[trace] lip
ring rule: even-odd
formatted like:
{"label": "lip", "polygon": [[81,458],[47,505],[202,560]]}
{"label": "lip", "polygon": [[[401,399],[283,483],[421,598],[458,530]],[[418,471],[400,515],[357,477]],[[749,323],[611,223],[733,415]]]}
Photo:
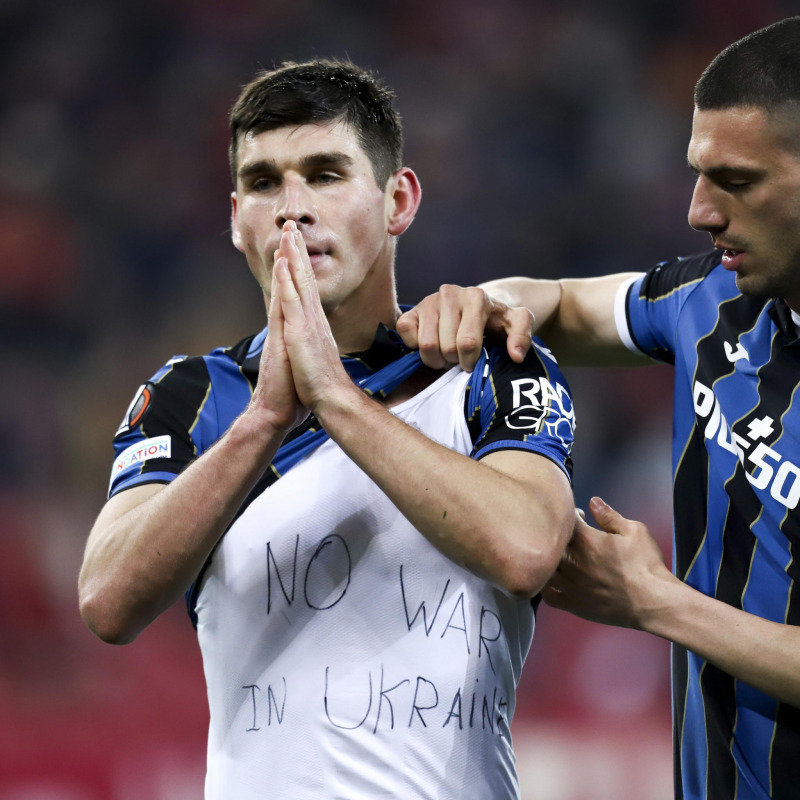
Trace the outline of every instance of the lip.
{"label": "lip", "polygon": [[732,271],[737,271],[741,266],[745,255],[745,251],[738,250],[731,248],[720,247],[723,251],[721,261],[722,266],[727,270]]}
{"label": "lip", "polygon": [[329,251],[313,250],[309,250],[308,253],[309,257],[312,267],[318,266],[324,259],[330,255]]}
{"label": "lip", "polygon": [[[307,241],[305,243],[307,252],[312,265],[314,266],[321,262],[325,258],[331,256],[332,252],[332,248],[323,243],[311,243]],[[274,252],[279,246],[279,242],[273,247],[268,249],[268,252]]]}

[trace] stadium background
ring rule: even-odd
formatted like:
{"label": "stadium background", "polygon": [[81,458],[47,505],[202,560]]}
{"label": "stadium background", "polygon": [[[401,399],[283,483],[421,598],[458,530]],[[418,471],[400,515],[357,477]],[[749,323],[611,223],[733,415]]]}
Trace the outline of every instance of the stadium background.
{"label": "stadium background", "polygon": [[[263,306],[243,260],[229,243],[226,113],[240,86],[259,67],[316,56],[345,56],[378,70],[397,90],[407,132],[407,162],[420,174],[425,196],[420,216],[400,244],[400,300],[411,303],[446,282],[468,284],[503,275],[584,276],[648,267],[657,260],[706,248],[706,239],[685,223],[693,176],[684,166],[694,80],[722,45],[799,9],[779,0],[604,0],[405,0],[398,2],[211,0],[70,0],[1,0],[0,5],[0,515],[0,800],[188,800],[201,797],[207,712],[197,641],[181,607],[171,610],[130,646],[115,649],[93,639],[77,615],[75,585],[86,534],[103,500],[111,460],[110,439],[137,385],[174,353],[204,353],[217,344],[232,343],[263,324]],[[666,800],[671,794],[668,646],[643,634],[595,626],[544,608],[520,690],[514,730],[525,797],[533,800]],[[578,408],[575,490],[580,505],[597,492],[628,516],[644,519],[669,551],[670,371],[660,366],[646,371],[570,371]]]}

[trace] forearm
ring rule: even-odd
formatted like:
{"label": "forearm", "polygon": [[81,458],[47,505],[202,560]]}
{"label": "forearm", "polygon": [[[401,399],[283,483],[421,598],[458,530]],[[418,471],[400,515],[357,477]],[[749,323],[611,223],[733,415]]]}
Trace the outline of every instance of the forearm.
{"label": "forearm", "polygon": [[513,594],[531,596],[538,592],[557,565],[572,526],[573,505],[569,483],[559,468],[543,457],[510,451],[505,459],[516,465],[512,456],[519,456],[519,474],[505,473],[437,444],[390,413],[386,408],[359,393],[343,392],[330,397],[316,412],[330,436],[373,479],[417,529],[445,556]]}
{"label": "forearm", "polygon": [[[116,643],[128,643],[188,589],[246,497],[273,457],[285,434],[264,426],[257,411],[241,415],[216,444],[168,485],[141,503],[116,516],[112,499],[99,517],[88,540],[79,582],[81,612],[89,627],[102,639]],[[122,504],[126,493],[117,496]]]}
{"label": "forearm", "polygon": [[481,284],[481,288],[495,299],[511,307],[526,307],[534,314],[534,330],[537,335],[546,336],[558,316],[562,295],[562,285],[560,281],[519,277],[511,277],[491,281]]}
{"label": "forearm", "polygon": [[617,290],[622,283],[633,277],[637,273],[621,273],[597,278],[546,280],[517,277],[492,281],[481,286],[485,291],[508,305],[527,307],[535,316],[535,331],[553,351],[563,364],[578,366],[628,366],[647,363],[641,356],[631,353],[622,342],[617,331],[614,309]]}
{"label": "forearm", "polygon": [[771,696],[800,708],[800,627],[776,623],[735,608],[691,588],[671,575],[654,593],[654,602],[641,621],[642,629],[685,647],[734,677],[753,686]]}

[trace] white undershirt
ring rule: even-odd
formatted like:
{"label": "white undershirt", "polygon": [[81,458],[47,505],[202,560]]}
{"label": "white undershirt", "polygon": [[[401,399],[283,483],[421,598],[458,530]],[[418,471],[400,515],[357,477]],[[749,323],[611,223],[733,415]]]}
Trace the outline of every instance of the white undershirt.
{"label": "white undershirt", "polygon": [[[440,554],[331,439],[302,460],[252,502],[227,533],[215,553],[197,601],[198,631],[208,688],[211,715],[206,800],[413,798],[417,800],[515,800],[519,794],[509,733],[516,685],[533,635],[534,619],[530,601],[511,597]],[[448,447],[468,455],[472,446],[462,409],[468,373],[453,368],[413,398],[392,408],[392,413]]]}

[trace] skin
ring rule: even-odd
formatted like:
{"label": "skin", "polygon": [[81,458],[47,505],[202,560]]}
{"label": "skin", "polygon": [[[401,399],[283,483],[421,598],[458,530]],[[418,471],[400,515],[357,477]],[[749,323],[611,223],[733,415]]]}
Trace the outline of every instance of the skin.
{"label": "skin", "polygon": [[[557,572],[542,592],[546,603],[596,622],[644,630],[688,648],[731,675],[784,702],[800,707],[800,627],[774,623],[734,608],[694,590],[672,575],[646,525],[623,517],[596,496],[588,504],[599,530],[577,515],[574,532]],[[736,273],[737,288],[745,294],[781,298],[800,313],[800,154],[797,148],[799,122],[787,111],[771,114],[760,108],[740,107],[726,110],[696,110],[687,161],[697,176],[688,217],[692,227],[710,234],[714,246],[723,251],[723,265]],[[475,342],[486,332],[508,335],[509,354],[518,359],[531,327],[542,335],[563,363],[580,365],[647,364],[650,360],[628,352],[618,335],[613,315],[617,289],[636,273],[581,280],[541,281],[523,278],[505,279],[471,289],[448,287],[427,299],[397,323],[408,343],[416,342],[431,363],[459,363],[469,369]],[[534,318],[527,317],[512,306],[523,306]]]}
{"label": "skin", "polygon": [[[539,592],[556,568],[572,529],[574,510],[569,482],[555,463],[534,454],[511,450],[493,453],[478,462],[439,445],[401,421],[355,386],[342,366],[339,353],[367,349],[380,322],[393,326],[398,316],[393,274],[396,239],[412,222],[420,201],[419,183],[411,169],[401,168],[383,187],[377,186],[371,164],[352,130],[339,123],[282,128],[240,139],[237,183],[232,198],[232,237],[262,288],[268,309],[269,332],[261,357],[259,376],[250,403],[219,441],[167,485],[147,485],[123,491],[106,502],[89,536],[79,580],[80,611],[87,625],[105,642],[127,643],[184,594],[289,431],[312,411],[335,442],[374,480],[418,530],[445,555],[513,595],[529,597]],[[437,377],[425,371],[390,397],[388,405],[404,400]]]}
{"label": "skin", "polygon": [[727,251],[741,251],[741,255],[730,260],[725,254],[723,265],[735,270],[737,288],[744,294],[766,297],[781,297],[796,311],[800,311],[800,155],[793,141],[800,133],[797,122],[786,113],[770,114],[763,109],[746,107],[712,111],[695,111],[692,136],[688,151],[688,163],[697,176],[688,218],[692,227],[709,233],[715,247]]}
{"label": "skin", "polygon": [[284,224],[291,219],[302,232],[319,288],[320,299],[341,352],[353,352],[370,346],[378,322],[393,324],[400,313],[395,299],[393,263],[397,236],[410,225],[422,194],[415,173],[406,167],[391,177],[384,189],[377,185],[371,164],[346,123],[338,122],[324,125],[309,125],[245,135],[239,145],[237,188],[232,194],[232,238],[235,246],[245,254],[249,267],[267,297],[271,294],[272,271]]}

